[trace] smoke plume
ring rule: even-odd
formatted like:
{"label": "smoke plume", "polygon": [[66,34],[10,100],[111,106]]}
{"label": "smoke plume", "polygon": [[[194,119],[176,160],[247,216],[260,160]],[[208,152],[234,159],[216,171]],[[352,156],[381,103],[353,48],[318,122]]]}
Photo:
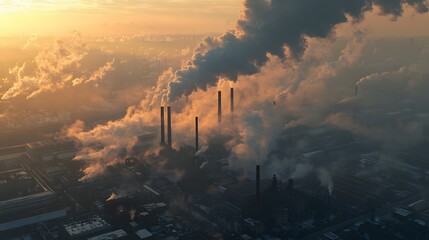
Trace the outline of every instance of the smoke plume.
{"label": "smoke plume", "polygon": [[289,56],[298,59],[302,56],[308,44],[306,38],[325,38],[329,36],[336,25],[350,21],[360,21],[363,17],[364,13],[371,10],[375,5],[381,9],[383,15],[390,15],[396,18],[402,14],[404,4],[408,4],[414,7],[421,13],[428,11],[426,0],[351,0],[347,1],[339,0],[329,0],[325,1],[313,0],[275,0],[269,1],[245,0],[241,18],[237,22],[236,29],[228,32],[217,38],[207,37],[195,50],[193,56],[183,68],[175,73],[174,79],[168,85],[168,96],[170,101],[174,101],[184,95],[188,95],[198,89],[206,89],[217,84],[219,78],[226,78],[235,82],[240,75],[250,75],[256,73],[268,60],[267,53],[285,59],[285,47]]}
{"label": "smoke plume", "polygon": [[[130,153],[137,134],[145,131],[145,126],[159,126],[159,105],[169,102],[173,111],[173,147],[189,144],[193,142],[193,116],[200,116],[200,141],[203,146],[207,144],[212,136],[218,136],[219,130],[217,123],[216,98],[218,89],[227,93],[231,84],[236,88],[236,110],[233,124],[226,119],[222,124],[222,134],[234,137],[225,138],[224,145],[230,153],[229,159],[231,168],[253,169],[255,163],[266,160],[273,146],[282,136],[284,129],[304,125],[312,126],[331,125],[361,134],[376,129],[381,129],[381,133],[388,132],[383,125],[368,129],[367,123],[353,121],[354,114],[353,109],[358,109],[368,106],[375,107],[381,95],[368,91],[357,97],[352,97],[357,79],[349,76],[350,69],[359,65],[366,42],[365,31],[356,31],[352,38],[338,55],[333,54],[333,29],[340,23],[359,21],[363,19],[364,13],[377,6],[381,9],[383,15],[401,16],[403,4],[413,5],[420,12],[427,12],[425,1],[412,0],[408,1],[332,0],[323,1],[317,0],[276,0],[268,1],[246,0],[244,4],[244,10],[235,30],[228,32],[217,38],[206,38],[195,50],[192,58],[178,71],[168,70],[158,78],[157,85],[152,88],[139,106],[130,107],[124,118],[87,130],[80,121],[69,128],[66,135],[77,140],[81,149],[77,159],[87,161],[84,178],[91,178],[103,173],[105,167],[119,162]],[[399,126],[406,131],[415,131],[420,124],[410,125],[406,124]],[[425,86],[422,76],[409,83]],[[305,172],[310,170],[304,164],[302,169],[298,166],[295,170]],[[414,90],[421,91],[416,88],[410,88],[407,96],[411,96]],[[322,179],[326,179],[326,174],[320,173]],[[376,75],[368,78],[373,79],[380,75]]]}
{"label": "smoke plume", "polygon": [[326,187],[328,190],[330,195],[332,195],[334,185],[333,184],[332,177],[331,175],[326,169],[322,168],[318,170],[318,176],[322,187]]}
{"label": "smoke plume", "polygon": [[[56,39],[52,45],[45,47],[42,51],[38,53],[34,59],[34,73],[30,74],[27,73],[27,63],[17,66],[9,70],[10,78],[5,81],[11,83],[10,87],[2,94],[1,99],[10,99],[22,95],[29,99],[45,92],[51,92],[68,87],[91,82],[100,80],[109,72],[114,69],[114,59],[108,62],[103,66],[93,72],[88,72],[84,71],[80,68],[82,59],[88,54],[88,47],[83,41],[79,33],[75,33],[71,38],[63,39]],[[25,47],[36,39],[37,35],[31,37]]]}

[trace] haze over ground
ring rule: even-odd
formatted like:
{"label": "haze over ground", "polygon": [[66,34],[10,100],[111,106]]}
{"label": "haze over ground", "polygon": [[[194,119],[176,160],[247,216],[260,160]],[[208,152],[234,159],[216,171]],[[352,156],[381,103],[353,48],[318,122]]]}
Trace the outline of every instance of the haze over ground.
{"label": "haze over ground", "polygon": [[[207,144],[217,127],[214,121],[216,113],[215,98],[217,89],[227,90],[232,85],[238,90],[237,129],[227,128],[224,133],[235,137],[224,143],[238,167],[253,166],[255,162],[265,161],[282,131],[300,125],[317,126],[327,124],[361,135],[377,132],[375,138],[383,143],[388,139],[402,144],[401,139],[418,139],[427,119],[423,104],[427,87],[427,31],[428,16],[424,1],[408,1],[414,6],[398,3],[369,2],[372,10],[360,2],[339,4],[324,8],[297,4],[293,1],[272,1],[273,10],[266,1],[245,1],[244,6],[238,1],[143,1],[128,9],[129,2],[82,2],[6,1],[2,3],[1,25],[4,53],[0,63],[2,67],[2,99],[8,103],[9,109],[41,109],[57,112],[61,110],[74,115],[65,118],[67,122],[83,119],[93,111],[108,112],[106,117],[90,121],[87,127],[79,120],[67,130],[67,136],[75,138],[83,147],[78,158],[89,162],[86,171],[91,177],[102,173],[104,167],[116,163],[131,152],[136,135],[158,124],[158,107],[162,104],[172,104],[176,115],[174,122],[177,147],[192,143],[192,118],[197,115],[201,116],[202,142]],[[415,115],[410,122],[394,122],[390,125],[368,126],[364,117],[356,118],[355,114],[363,108],[395,112],[410,109]],[[353,96],[355,83],[361,85],[361,95]],[[115,120],[93,128],[93,122]],[[3,110],[3,117],[7,116],[16,110]],[[395,129],[399,136],[391,135],[391,129]],[[199,41],[211,32],[210,38]],[[389,91],[379,92],[388,85]],[[257,97],[248,94],[257,91]]]}

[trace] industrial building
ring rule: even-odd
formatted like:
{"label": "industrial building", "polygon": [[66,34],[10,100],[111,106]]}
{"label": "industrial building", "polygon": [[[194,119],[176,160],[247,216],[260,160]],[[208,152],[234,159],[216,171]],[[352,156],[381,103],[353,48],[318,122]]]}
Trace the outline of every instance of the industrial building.
{"label": "industrial building", "polygon": [[146,229],[141,229],[135,232],[135,233],[139,238],[140,239],[148,239],[146,240],[152,239],[150,238],[154,235],[151,232]]}
{"label": "industrial building", "polygon": [[81,216],[76,218],[72,218],[62,225],[65,235],[66,239],[81,239],[88,236],[98,233],[110,228],[112,226],[106,222],[100,215],[94,214],[93,215]]}
{"label": "industrial building", "polygon": [[21,168],[1,172],[0,177],[1,181],[0,186],[0,190],[2,193],[0,200],[0,231],[6,231],[38,223],[44,221],[48,221],[54,219],[62,218],[66,216],[66,206],[61,202],[50,188],[44,188],[45,184],[41,182],[41,179],[29,173],[29,170]]}
{"label": "industrial building", "polygon": [[18,145],[16,146],[6,147],[4,148],[0,148],[0,164],[3,164],[12,163],[20,159],[22,155],[26,153],[26,145]]}
{"label": "industrial building", "polygon": [[40,174],[41,172],[32,166],[28,155],[29,145],[19,145],[11,147],[0,149],[1,168],[0,175],[0,232],[4,232],[8,233],[12,232],[16,229],[37,224],[41,222],[49,221],[57,219],[61,219],[67,216],[67,203],[60,199],[58,196]]}
{"label": "industrial building", "polygon": [[43,161],[60,160],[70,160],[75,157],[76,151],[74,142],[66,139],[45,139],[45,140],[29,143],[26,144],[25,150],[29,157],[34,161],[40,161],[45,162]]}
{"label": "industrial building", "polygon": [[118,229],[120,230],[117,230],[106,233],[96,236],[88,238],[88,240],[116,240],[127,239],[129,235],[122,229]]}
{"label": "industrial building", "polygon": [[[232,87],[230,93],[230,122],[225,116],[222,106],[222,93],[218,91],[218,127],[206,152],[200,154],[199,117],[195,116],[195,142],[177,149],[173,141],[174,131],[171,106],[160,107],[160,137],[155,128],[148,128],[145,134],[137,133],[130,140],[134,144],[131,150],[125,148],[117,164],[106,166],[101,177],[82,180],[85,161],[71,161],[77,152],[74,142],[69,140],[47,139],[21,145],[0,149],[0,231],[4,236],[21,237],[25,234],[47,239],[85,239],[94,240],[127,239],[163,239],[174,240],[197,239],[302,239],[305,235],[313,239],[359,239],[361,232],[376,229],[374,236],[381,236],[383,228],[395,230],[402,224],[407,227],[396,232],[410,237],[412,230],[423,232],[428,231],[427,224],[429,217],[427,193],[417,194],[425,190],[424,178],[416,177],[416,166],[403,163],[388,168],[402,170],[407,177],[399,178],[395,174],[365,175],[384,165],[381,150],[359,137],[345,131],[327,126],[314,127],[302,126],[285,130],[270,154],[273,159],[284,159],[286,167],[277,171],[265,166],[265,159],[257,160],[262,163],[249,173],[229,169],[231,150],[224,146],[229,136],[223,136],[223,128],[234,127],[234,92]],[[297,172],[296,163],[309,166],[310,171],[300,176]],[[408,160],[414,156],[412,150],[402,150],[400,155]],[[424,164],[425,151],[415,151],[420,164]],[[390,208],[380,209],[380,203],[390,202]],[[144,154],[153,147],[160,151],[154,154]]]}

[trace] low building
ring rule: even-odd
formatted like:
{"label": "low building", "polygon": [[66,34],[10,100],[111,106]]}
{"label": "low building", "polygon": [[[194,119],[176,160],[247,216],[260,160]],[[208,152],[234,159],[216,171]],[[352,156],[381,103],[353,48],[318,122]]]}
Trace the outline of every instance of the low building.
{"label": "low building", "polygon": [[96,236],[88,238],[88,240],[115,240],[128,239],[128,234],[122,229],[118,229],[120,230],[113,231]]}
{"label": "low building", "polygon": [[111,226],[100,216],[95,214],[95,215],[84,216],[77,218],[71,220],[64,224],[62,227],[68,239],[80,239],[86,236],[101,232],[110,228]]}
{"label": "low building", "polygon": [[65,217],[67,216],[67,209],[65,204],[33,171],[24,166],[26,164],[21,164],[17,167],[9,168],[0,173],[0,232],[9,231],[35,224]]}
{"label": "low building", "polygon": [[0,148],[0,162],[3,163],[17,163],[21,157],[21,156],[25,154],[26,146],[27,145],[19,145],[15,146],[3,148]]}
{"label": "low building", "polygon": [[409,219],[410,216],[414,214],[412,212],[407,210],[403,208],[396,208],[394,211],[393,216],[402,221]]}
{"label": "low building", "polygon": [[0,223],[16,220],[18,216],[23,218],[27,217],[21,215],[35,208],[40,209],[54,205],[57,200],[56,196],[51,190],[46,188],[41,181],[36,178],[23,168],[17,168],[0,172]]}
{"label": "low building", "polygon": [[140,239],[144,239],[148,240],[152,238],[153,236],[153,234],[149,231],[146,229],[142,229],[135,232],[135,233],[139,238]]}
{"label": "low building", "polygon": [[408,205],[407,206],[408,210],[409,208],[410,210],[418,213],[419,212],[421,212],[427,209],[428,209],[428,203],[423,199],[420,200],[415,202],[414,202]]}
{"label": "low building", "polygon": [[0,223],[0,232],[7,231],[27,226],[39,223],[53,220],[63,218],[67,216],[67,208],[57,210],[48,212],[30,216],[2,223]]}
{"label": "low building", "polygon": [[48,139],[39,141],[26,144],[26,152],[29,157],[34,161],[47,161],[56,160],[71,159],[75,157],[76,153],[74,142],[70,140],[64,139]]}

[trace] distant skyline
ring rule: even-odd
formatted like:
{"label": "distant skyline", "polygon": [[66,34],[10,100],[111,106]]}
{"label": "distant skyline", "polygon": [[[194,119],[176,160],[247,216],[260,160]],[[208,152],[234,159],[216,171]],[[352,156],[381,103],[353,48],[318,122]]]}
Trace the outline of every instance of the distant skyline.
{"label": "distant skyline", "polygon": [[[127,0],[114,1],[110,0],[96,0],[92,1],[86,0],[77,1],[67,0],[58,1],[50,0],[0,0],[0,37],[27,36],[35,34],[55,36],[68,34],[72,31],[78,31],[87,36],[109,36],[143,34],[183,34],[220,33],[233,28],[235,22],[240,15],[242,1],[238,0],[141,0],[137,1]],[[359,26],[370,31],[370,36],[429,36],[427,25],[429,21],[429,14],[415,14],[415,10],[407,7],[404,16],[393,22],[387,17],[379,16],[377,8],[371,12]],[[349,35],[351,28],[339,26],[339,35]]]}

